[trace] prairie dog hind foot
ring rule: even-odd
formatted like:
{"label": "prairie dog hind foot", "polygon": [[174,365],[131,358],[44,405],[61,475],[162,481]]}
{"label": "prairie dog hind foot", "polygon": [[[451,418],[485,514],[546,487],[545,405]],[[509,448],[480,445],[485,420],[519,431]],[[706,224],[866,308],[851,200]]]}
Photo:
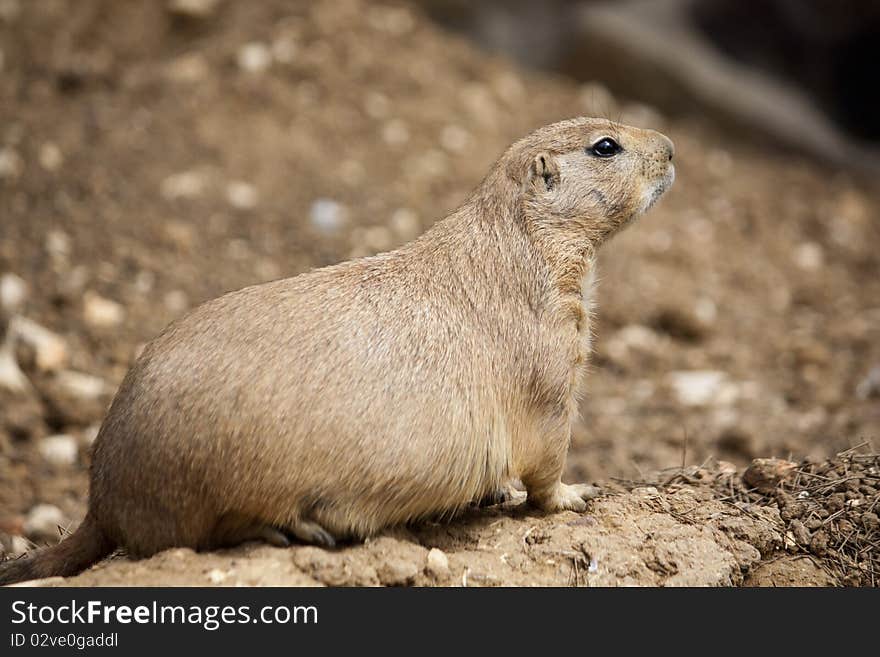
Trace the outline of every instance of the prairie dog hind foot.
{"label": "prairie dog hind foot", "polygon": [[541,510],[548,512],[556,512],[566,510],[581,512],[585,511],[587,506],[586,502],[597,497],[601,494],[601,489],[595,486],[584,484],[565,484],[558,481],[555,486],[545,493],[529,491],[528,500]]}
{"label": "prairie dog hind foot", "polygon": [[477,506],[480,508],[504,504],[517,505],[525,501],[527,497],[526,492],[518,489],[512,482],[508,483],[493,491],[487,494],[477,501]]}

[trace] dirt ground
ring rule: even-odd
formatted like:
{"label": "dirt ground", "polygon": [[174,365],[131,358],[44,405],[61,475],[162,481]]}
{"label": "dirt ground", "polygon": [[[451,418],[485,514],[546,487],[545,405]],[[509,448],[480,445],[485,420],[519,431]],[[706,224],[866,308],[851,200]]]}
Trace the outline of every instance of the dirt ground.
{"label": "dirt ground", "polygon": [[[880,232],[877,194],[870,184],[696,119],[663,118],[656,110],[613,98],[599,83],[586,85],[523,71],[437,29],[408,5],[353,1],[203,3],[208,13],[196,16],[152,0],[0,1],[0,329],[8,337],[0,361],[0,542],[9,555],[57,539],[57,526],[70,529],[85,514],[89,446],[110,397],[142,345],[187,309],[229,290],[395,247],[409,240],[462,201],[507,144],[541,124],[578,114],[600,114],[661,129],[676,142],[677,183],[657,207],[602,253],[596,354],[568,460],[567,479],[599,482],[609,493],[583,514],[541,516],[522,508],[481,509],[453,522],[405,529],[333,553],[308,546],[284,550],[252,545],[210,555],[174,550],[140,563],[114,558],[69,581],[76,584],[825,585],[877,585],[877,498],[880,464],[874,456],[880,422]],[[765,492],[741,479],[747,465],[765,456],[789,459],[793,467]],[[806,507],[794,516],[787,495]]]}

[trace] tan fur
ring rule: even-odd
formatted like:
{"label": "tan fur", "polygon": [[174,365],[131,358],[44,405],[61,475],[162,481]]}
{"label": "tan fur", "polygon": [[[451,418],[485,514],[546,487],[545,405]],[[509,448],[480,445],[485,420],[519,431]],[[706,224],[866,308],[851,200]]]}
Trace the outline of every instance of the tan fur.
{"label": "tan fur", "polygon": [[[416,240],[392,252],[347,262],[283,280],[242,289],[206,303],[164,331],[145,350],[120,387],[93,448],[89,529],[99,528],[102,539],[141,557],[175,545],[206,549],[259,537],[283,545],[286,535],[329,545],[337,538],[367,536],[387,526],[439,515],[449,515],[520,477],[533,503],[547,510],[583,509],[591,488],[560,483],[583,369],[589,355],[590,309],[595,252],[601,244],[643,210],[672,183],[672,143],[662,135],[596,119],[582,118],[545,126],[512,146],[463,205]],[[584,152],[603,135],[617,139],[625,151],[608,159]]]}

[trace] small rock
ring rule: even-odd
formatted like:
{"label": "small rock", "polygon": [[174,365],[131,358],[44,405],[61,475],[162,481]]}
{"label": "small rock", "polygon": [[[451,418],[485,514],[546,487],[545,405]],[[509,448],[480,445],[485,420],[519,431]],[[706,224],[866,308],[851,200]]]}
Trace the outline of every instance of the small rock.
{"label": "small rock", "polygon": [[717,318],[717,307],[714,301],[709,298],[703,297],[698,300],[694,307],[694,316],[704,325],[710,325],[714,323]]}
{"label": "small rock", "polygon": [[12,558],[17,558],[25,554],[29,551],[29,543],[24,537],[16,535],[10,537],[10,544],[8,552],[7,550],[7,555]]}
{"label": "small rock", "polygon": [[196,170],[191,170],[173,174],[165,178],[160,185],[160,193],[163,198],[170,201],[178,199],[193,199],[203,194],[208,184],[207,176],[204,172]]}
{"label": "small rock", "polygon": [[40,148],[38,157],[41,167],[49,172],[57,171],[63,163],[63,154],[59,147],[54,142],[45,142]]}
{"label": "small rock", "polygon": [[318,198],[312,204],[310,210],[310,220],[313,226],[324,233],[332,233],[337,231],[343,227],[347,221],[348,216],[348,212],[346,208],[335,200],[324,198]]}
{"label": "small rock", "polygon": [[789,527],[798,545],[807,546],[811,543],[811,535],[804,523],[799,520],[792,520]]}
{"label": "small rock", "polygon": [[813,534],[810,543],[810,550],[818,556],[822,556],[827,552],[829,544],[829,538],[827,532],[824,530],[820,529]]}
{"label": "small rock", "polygon": [[42,439],[39,443],[38,449],[45,460],[51,464],[56,466],[63,467],[72,465],[77,462],[78,454],[78,447],[75,438],[69,435],[55,435]]}
{"label": "small rock", "polygon": [[94,400],[110,393],[112,388],[102,379],[92,375],[70,370],[65,370],[57,374],[55,381],[60,391],[74,398],[84,400]]}
{"label": "small rock", "polygon": [[240,181],[233,181],[228,184],[226,190],[226,197],[228,202],[237,209],[244,210],[249,210],[256,207],[259,199],[257,189],[252,185],[246,182]]}
{"label": "small rock", "polygon": [[6,272],[0,276],[0,308],[8,312],[14,312],[20,309],[27,297],[28,290],[26,282],[20,277],[15,274]]}
{"label": "small rock", "polygon": [[811,531],[814,531],[822,527],[823,524],[821,519],[813,517],[815,518],[809,518],[804,524],[807,529]]}
{"label": "small rock", "polygon": [[48,504],[38,504],[29,511],[24,523],[24,534],[30,539],[35,541],[56,539],[60,536],[59,527],[64,527],[66,523],[66,519],[63,513],[58,507]]}
{"label": "small rock", "polygon": [[164,304],[168,311],[176,315],[183,313],[189,306],[189,299],[186,293],[181,290],[171,290],[164,295]]}
{"label": "small rock", "polygon": [[24,167],[24,163],[20,155],[10,147],[0,148],[0,179],[15,180],[21,175]]}
{"label": "small rock", "polygon": [[844,493],[835,493],[827,497],[825,508],[832,513],[843,509],[846,503],[846,498]]}
{"label": "small rock", "polygon": [[15,392],[23,392],[30,389],[30,383],[27,377],[21,370],[16,359],[10,343],[8,342],[0,348],[0,388]]}
{"label": "small rock", "polygon": [[378,576],[382,584],[389,586],[401,586],[410,584],[419,573],[419,569],[416,564],[411,561],[390,556],[383,561],[376,570]]}
{"label": "small rock", "polygon": [[267,70],[270,66],[272,62],[272,53],[268,46],[259,42],[251,42],[241,47],[238,51],[236,59],[239,68],[246,72],[254,74],[261,73]]}
{"label": "small rock", "polygon": [[70,256],[72,248],[71,238],[63,231],[59,229],[53,229],[48,232],[46,236],[45,245],[46,252],[53,258],[58,260],[62,260]]}
{"label": "small rock", "polygon": [[419,234],[421,227],[418,216],[414,211],[408,208],[399,208],[391,215],[391,224],[392,228],[401,239],[410,240],[414,238]]}
{"label": "small rock", "polygon": [[54,371],[60,369],[69,359],[69,350],[64,339],[38,324],[23,317],[15,317],[10,321],[9,330],[17,354],[20,345],[26,353],[24,361],[33,363],[36,368],[41,371]]}
{"label": "small rock", "polygon": [[92,445],[96,439],[100,431],[100,424],[92,424],[83,430],[81,435],[82,443],[86,448]]}
{"label": "small rock", "polygon": [[795,252],[795,263],[802,269],[808,271],[815,271],[821,268],[824,263],[824,254],[821,245],[812,242],[799,245]]}
{"label": "small rock", "polygon": [[438,579],[444,579],[449,576],[450,572],[448,559],[445,553],[441,550],[437,548],[433,548],[428,552],[427,559],[427,572],[431,575]]}
{"label": "small rock", "polygon": [[699,370],[697,371],[684,371],[672,372],[668,378],[680,404],[687,406],[702,406],[714,403],[727,396],[725,393],[727,381],[727,373],[719,371]]}
{"label": "small rock", "polygon": [[776,487],[796,470],[797,464],[789,461],[772,458],[762,458],[753,460],[741,477],[745,484],[764,493],[772,493]]}
{"label": "small rock", "polygon": [[861,515],[861,523],[868,532],[880,530],[880,518],[877,513],[871,512],[866,512]]}
{"label": "small rock", "polygon": [[124,320],[125,314],[125,310],[122,305],[112,300],[103,297],[93,292],[89,291],[84,294],[83,305],[84,320],[90,325],[95,328],[109,328],[117,326]]}
{"label": "small rock", "polygon": [[225,581],[229,574],[216,568],[211,570],[207,573],[207,577],[211,582],[215,584],[219,584]]}
{"label": "small rock", "polygon": [[34,383],[38,388],[47,410],[47,419],[53,426],[87,426],[98,421],[105,412],[112,390],[111,386],[101,379],[84,373],[69,371],[52,378],[35,379]]}
{"label": "small rock", "polygon": [[169,0],[166,6],[169,12],[183,17],[197,19],[205,19],[211,17],[214,13],[219,3],[219,0]]}
{"label": "small rock", "polygon": [[620,329],[609,338],[605,346],[608,356],[619,365],[627,365],[635,354],[655,354],[660,350],[662,343],[660,336],[650,328],[639,324],[630,324]]}

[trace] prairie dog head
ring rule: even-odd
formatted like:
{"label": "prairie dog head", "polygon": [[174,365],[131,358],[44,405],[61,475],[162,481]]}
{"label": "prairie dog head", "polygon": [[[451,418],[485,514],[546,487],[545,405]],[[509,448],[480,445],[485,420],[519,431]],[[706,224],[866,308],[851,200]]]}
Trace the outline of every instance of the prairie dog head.
{"label": "prairie dog head", "polygon": [[567,238],[586,237],[596,247],[648,208],[671,186],[674,179],[673,144],[667,137],[657,132],[623,125],[602,119],[583,117],[545,126],[514,145],[508,152],[508,175],[520,185],[520,199],[526,218],[542,227],[560,229]]}

